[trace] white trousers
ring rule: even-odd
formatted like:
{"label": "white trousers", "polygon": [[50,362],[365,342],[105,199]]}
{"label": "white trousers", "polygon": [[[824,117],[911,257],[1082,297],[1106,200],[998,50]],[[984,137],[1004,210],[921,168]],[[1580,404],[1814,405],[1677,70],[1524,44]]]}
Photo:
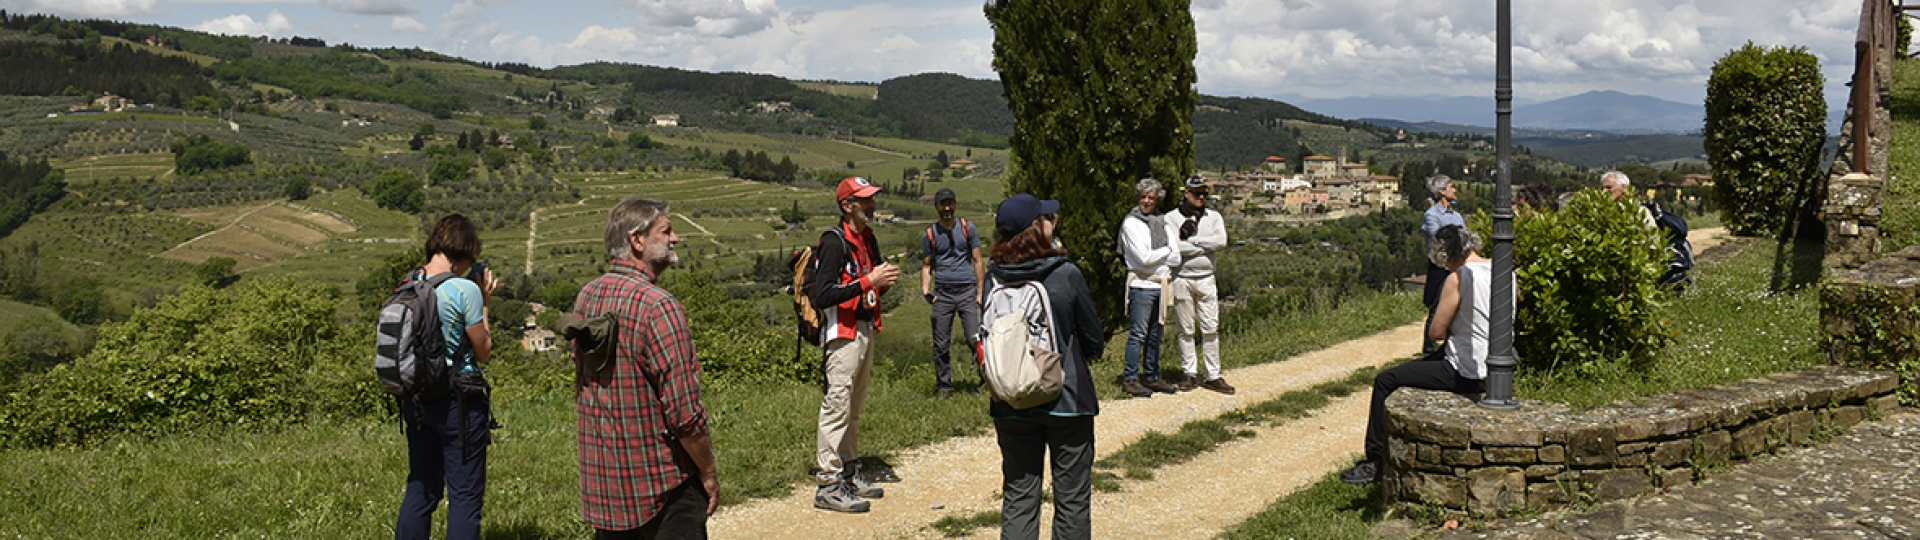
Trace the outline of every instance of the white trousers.
{"label": "white trousers", "polygon": [[[1221,377],[1221,370],[1218,339],[1218,299],[1214,276],[1191,278],[1176,277],[1171,281],[1174,309],[1179,328],[1179,347],[1183,370],[1190,377],[1199,377],[1198,357],[1204,357],[1207,376],[1197,380],[1209,380]],[[1199,338],[1200,350],[1196,355],[1195,344],[1196,332]]]}

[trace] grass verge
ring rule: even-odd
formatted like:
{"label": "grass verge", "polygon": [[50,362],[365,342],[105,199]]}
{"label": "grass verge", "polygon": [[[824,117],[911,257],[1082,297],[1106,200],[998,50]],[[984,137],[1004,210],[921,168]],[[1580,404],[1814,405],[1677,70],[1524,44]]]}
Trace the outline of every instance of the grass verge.
{"label": "grass verge", "polygon": [[[1335,398],[1347,396],[1367,387],[1380,368],[1363,366],[1345,378],[1319,384],[1310,388],[1291,391],[1245,408],[1226,412],[1215,418],[1188,422],[1172,435],[1151,431],[1114,453],[1096,462],[1096,468],[1124,470],[1128,479],[1151,479],[1152,470],[1162,466],[1180,463],[1238,438],[1254,436],[1254,432],[1240,428],[1260,424],[1279,426],[1291,420],[1305,417]],[[1096,480],[1096,489],[1103,491],[1117,491],[1121,488],[1116,481],[1106,486]]]}

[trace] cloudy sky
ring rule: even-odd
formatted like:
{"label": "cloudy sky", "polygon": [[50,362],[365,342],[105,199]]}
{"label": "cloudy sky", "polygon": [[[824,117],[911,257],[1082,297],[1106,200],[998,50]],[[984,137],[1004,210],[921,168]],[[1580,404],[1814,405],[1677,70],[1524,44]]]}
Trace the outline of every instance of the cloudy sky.
{"label": "cloudy sky", "polygon": [[[792,78],[873,81],[934,70],[991,79],[991,30],[982,13],[983,0],[305,0],[0,0],[0,10],[137,21],[230,34],[315,37],[362,46],[418,47],[478,60],[523,62],[546,67],[603,60],[704,70],[763,72]],[[1493,88],[1494,0],[1192,0],[1200,43],[1196,64],[1202,93],[1233,96],[1333,98],[1369,96],[1490,96]],[[1516,97],[1545,101],[1593,90],[1613,90],[1699,104],[1713,61],[1744,44],[1805,46],[1822,61],[1830,107],[1842,107],[1861,2],[1842,0],[1525,0],[1514,2]]]}

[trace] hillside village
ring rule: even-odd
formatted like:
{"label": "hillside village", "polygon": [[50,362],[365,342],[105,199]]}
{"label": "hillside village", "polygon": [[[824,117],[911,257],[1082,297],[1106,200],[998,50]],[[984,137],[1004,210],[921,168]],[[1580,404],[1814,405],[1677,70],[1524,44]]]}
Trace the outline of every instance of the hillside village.
{"label": "hillside village", "polygon": [[1408,205],[1399,188],[1400,179],[1394,176],[1371,174],[1367,164],[1347,162],[1343,153],[1339,158],[1313,154],[1304,158],[1302,172],[1290,174],[1287,158],[1269,155],[1261,167],[1249,172],[1229,172],[1217,182],[1214,195],[1225,203],[1223,208],[1237,211],[1254,218],[1277,221],[1303,218],[1330,219]]}

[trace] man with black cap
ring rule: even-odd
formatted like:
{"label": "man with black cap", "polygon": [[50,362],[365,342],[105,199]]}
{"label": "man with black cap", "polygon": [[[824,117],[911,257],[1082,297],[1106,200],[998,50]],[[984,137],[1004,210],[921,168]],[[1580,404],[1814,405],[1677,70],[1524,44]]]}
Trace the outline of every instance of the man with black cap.
{"label": "man with black cap", "polygon": [[815,507],[842,512],[867,512],[871,505],[866,499],[883,497],[885,491],[857,473],[849,464],[857,455],[858,426],[875,354],[874,335],[882,329],[878,297],[898,282],[900,268],[884,261],[873,232],[867,225],[873,221],[877,204],[872,197],[882,190],[862,177],[849,177],[841,181],[835,193],[842,214],[840,224],[820,236],[817,268],[806,287],[812,304],[823,311],[820,338],[825,355],[825,391],[819,415],[816,452],[818,471]]}
{"label": "man with black cap", "polygon": [[[1200,387],[1230,395],[1237,391],[1221,377],[1218,337],[1218,299],[1214,276],[1216,254],[1228,244],[1222,215],[1205,207],[1208,188],[1203,178],[1196,176],[1186,180],[1184,197],[1176,215],[1167,216],[1166,223],[1176,237],[1180,253],[1179,265],[1174,269],[1172,284],[1175,312],[1179,325],[1179,348],[1186,377],[1178,387],[1184,391]],[[1197,361],[1203,354],[1207,376],[1202,378]],[[1200,353],[1196,354],[1195,337],[1200,340]]]}
{"label": "man with black cap", "polygon": [[978,232],[967,220],[955,216],[957,205],[956,194],[950,189],[942,188],[935,194],[934,201],[940,220],[928,228],[923,239],[923,264],[920,273],[923,297],[931,304],[932,332],[937,399],[947,399],[953,391],[950,352],[954,314],[959,313],[965,338],[970,350],[980,332],[980,304],[985,290],[978,285],[983,282],[986,268],[979,251],[981,245]]}

